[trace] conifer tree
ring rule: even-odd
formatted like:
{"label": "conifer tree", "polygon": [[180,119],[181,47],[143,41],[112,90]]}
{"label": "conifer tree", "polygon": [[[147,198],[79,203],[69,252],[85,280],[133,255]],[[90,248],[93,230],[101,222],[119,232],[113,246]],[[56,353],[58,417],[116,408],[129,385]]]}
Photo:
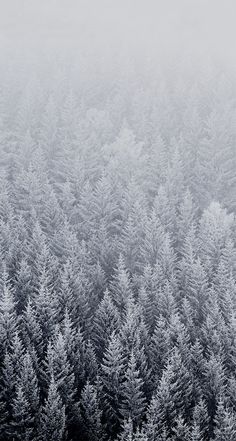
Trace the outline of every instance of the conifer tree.
{"label": "conifer tree", "polygon": [[104,436],[102,424],[102,412],[99,405],[98,396],[96,386],[94,386],[88,382],[87,382],[82,391],[80,403],[81,417],[84,432],[90,441],[97,441],[102,440]]}
{"label": "conifer tree", "polygon": [[65,434],[65,426],[66,422],[65,413],[65,407],[62,403],[62,401],[58,392],[56,383],[52,374],[48,392],[48,396],[46,401],[43,407],[41,412],[40,429],[39,437],[40,441],[48,441],[48,439],[55,441],[63,441]]}
{"label": "conifer tree", "polygon": [[112,297],[119,310],[121,310],[125,307],[127,300],[132,294],[132,290],[130,277],[125,265],[122,255],[120,255],[119,258],[117,266],[115,269],[113,278],[110,285],[110,289],[112,294]]}
{"label": "conifer tree", "polygon": [[33,424],[33,421],[31,413],[30,405],[26,398],[22,387],[18,385],[16,392],[16,396],[13,400],[12,405],[13,410],[12,411],[12,420],[10,428],[10,431],[12,438],[19,441],[23,439],[27,441],[32,441],[36,439],[36,428]]}
{"label": "conifer tree", "polygon": [[121,344],[118,338],[115,333],[112,333],[109,342],[108,346],[104,354],[103,360],[101,366],[102,396],[102,401],[104,404],[104,410],[109,426],[110,431],[113,426],[118,427],[121,416],[119,410],[119,406],[121,402],[122,392],[122,385],[124,381],[125,361],[123,353],[123,349]]}
{"label": "conifer tree", "polygon": [[157,321],[151,340],[150,349],[149,355],[151,362],[152,373],[154,377],[153,380],[155,384],[160,377],[168,358],[170,349],[170,337],[169,332],[167,328],[167,322],[161,315]]}
{"label": "conifer tree", "polygon": [[15,308],[15,304],[13,294],[8,277],[5,270],[2,275],[2,281],[0,291],[1,289],[0,304],[0,344],[3,351],[6,351],[11,343],[17,329],[17,321],[18,321]]}
{"label": "conifer tree", "polygon": [[21,313],[25,308],[27,304],[32,292],[31,277],[31,271],[29,266],[26,260],[22,260],[19,265],[19,269],[16,275],[16,279],[14,285],[14,296],[16,301],[16,305],[18,313]]}
{"label": "conifer tree", "polygon": [[232,441],[234,440],[236,435],[235,414],[232,410],[226,407],[225,406],[223,401],[221,397],[218,403],[216,413],[214,421],[215,425],[214,434],[214,439],[217,441]]}
{"label": "conifer tree", "polygon": [[110,335],[119,328],[120,321],[120,317],[118,311],[111,298],[111,296],[108,290],[106,290],[103,298],[98,306],[97,310],[94,315],[93,334],[92,332],[93,337],[93,341],[95,342],[99,357],[102,357],[105,348],[106,348]]}
{"label": "conifer tree", "polygon": [[182,246],[183,246],[184,240],[193,226],[194,226],[195,218],[195,208],[193,202],[192,196],[189,190],[187,190],[185,194],[182,202],[179,207],[178,220],[177,220],[178,242],[178,250],[181,250]]}
{"label": "conifer tree", "polygon": [[199,402],[197,402],[194,408],[193,413],[193,421],[192,438],[194,433],[195,433],[195,437],[199,436],[201,441],[202,439],[203,441],[208,439],[209,431],[209,418],[207,406],[206,401],[202,398],[200,398]]}
{"label": "conifer tree", "polygon": [[142,243],[142,261],[149,265],[154,266],[160,254],[160,250],[163,244],[165,237],[165,233],[164,228],[161,223],[157,215],[153,209],[150,215],[147,219],[145,223],[144,236]]}
{"label": "conifer tree", "polygon": [[131,417],[129,417],[128,420],[123,420],[122,425],[121,431],[117,438],[117,441],[133,441],[134,432],[133,423]]}
{"label": "conifer tree", "polygon": [[39,392],[38,381],[35,370],[34,369],[33,362],[28,351],[24,356],[22,362],[22,370],[18,377],[19,384],[20,384],[23,392],[28,402],[30,407],[30,411],[34,424],[37,425],[38,419],[38,414],[40,402]]}
{"label": "conifer tree", "polygon": [[145,408],[145,395],[143,389],[144,383],[140,375],[134,355],[132,351],[129,361],[127,369],[125,375],[124,382],[122,386],[122,399],[120,407],[120,411],[124,418],[124,419],[131,418],[136,427],[141,421]]}
{"label": "conifer tree", "polygon": [[23,312],[21,321],[22,325],[22,332],[24,345],[29,349],[30,347],[35,349],[38,355],[42,354],[43,347],[42,332],[36,313],[36,309],[33,305],[31,300],[29,300],[24,311]]}
{"label": "conifer tree", "polygon": [[185,423],[183,418],[180,415],[176,420],[175,426],[173,428],[173,434],[171,439],[174,441],[183,441],[181,440],[189,441],[190,439],[190,429],[186,423]]}
{"label": "conifer tree", "polygon": [[[124,262],[131,274],[135,274],[140,268],[142,260],[142,240],[144,233],[142,226],[144,214],[143,212],[142,220],[140,217],[141,208],[137,202],[132,208],[126,221],[121,235],[119,247],[121,253],[124,258]],[[142,223],[140,223],[140,219],[142,221]]]}
{"label": "conifer tree", "polygon": [[52,375],[56,384],[58,393],[59,393],[67,415],[69,420],[73,418],[72,415],[74,412],[74,394],[75,396],[74,383],[75,379],[73,371],[68,359],[65,346],[64,338],[62,334],[58,333],[55,338],[54,344],[48,344],[47,357],[45,364],[44,374],[46,382],[45,386],[49,387]]}
{"label": "conifer tree", "polygon": [[89,381],[93,381],[94,382],[97,376],[98,372],[98,365],[97,358],[94,346],[90,339],[86,342],[84,352],[84,366],[86,375]]}

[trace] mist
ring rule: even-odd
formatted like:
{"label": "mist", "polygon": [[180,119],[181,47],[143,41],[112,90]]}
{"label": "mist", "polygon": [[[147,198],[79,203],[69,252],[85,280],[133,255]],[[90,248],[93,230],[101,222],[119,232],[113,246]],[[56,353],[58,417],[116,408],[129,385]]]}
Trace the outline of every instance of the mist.
{"label": "mist", "polygon": [[77,52],[97,52],[101,56],[107,55],[106,63],[112,63],[112,59],[117,53],[123,53],[132,58],[135,54],[144,59],[148,57],[154,58],[156,63],[160,62],[159,57],[181,57],[186,56],[190,62],[194,62],[196,58],[203,63],[213,60],[230,63],[235,68],[234,44],[236,33],[234,23],[235,5],[233,1],[207,0],[193,1],[181,0],[177,2],[172,0],[162,1],[127,1],[111,2],[103,0],[98,2],[91,0],[86,1],[78,0],[60,1],[44,0],[40,2],[23,0],[19,3],[11,0],[7,2],[2,0],[0,24],[2,46],[13,47],[17,50],[41,50],[45,51],[50,47],[59,52],[64,51],[71,51],[75,57]]}
{"label": "mist", "polygon": [[144,1],[86,0],[0,0],[0,441],[236,441],[236,99],[235,18],[236,6],[234,1],[188,0]]}

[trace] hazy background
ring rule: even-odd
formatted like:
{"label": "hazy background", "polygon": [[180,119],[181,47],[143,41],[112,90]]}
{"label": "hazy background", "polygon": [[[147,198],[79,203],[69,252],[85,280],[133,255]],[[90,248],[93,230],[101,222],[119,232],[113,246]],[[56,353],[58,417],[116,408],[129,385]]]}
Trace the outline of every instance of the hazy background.
{"label": "hazy background", "polygon": [[161,56],[184,57],[191,61],[204,59],[206,63],[213,58],[236,67],[235,50],[236,29],[235,24],[236,3],[232,0],[167,0],[163,1],[141,0],[62,0],[0,0],[0,26],[1,52],[8,49],[20,51],[23,56],[23,51],[46,50],[51,48],[59,53],[71,51],[75,57],[77,52],[94,52],[101,57],[107,57],[110,63],[119,51],[130,58],[136,54],[140,57],[155,59],[158,64]]}

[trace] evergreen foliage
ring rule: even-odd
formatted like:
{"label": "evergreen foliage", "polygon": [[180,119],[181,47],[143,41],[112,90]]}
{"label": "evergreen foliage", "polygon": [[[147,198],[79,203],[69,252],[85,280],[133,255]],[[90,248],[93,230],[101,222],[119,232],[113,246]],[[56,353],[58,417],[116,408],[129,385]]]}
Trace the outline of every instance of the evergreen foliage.
{"label": "evergreen foliage", "polygon": [[11,74],[17,61],[12,58],[12,65],[1,69],[0,112],[0,441],[236,441],[236,434],[236,171],[235,78],[225,79],[217,69],[214,79],[209,69],[207,77],[190,74],[186,83],[177,71],[176,78],[154,70],[147,57],[146,73],[151,81],[132,73],[132,63],[123,71],[117,67],[109,72],[89,67],[83,56],[78,67],[72,63],[64,70],[56,64],[50,73],[46,71],[47,59],[33,76],[37,60],[28,63],[32,71],[28,78],[26,65],[13,80]]}

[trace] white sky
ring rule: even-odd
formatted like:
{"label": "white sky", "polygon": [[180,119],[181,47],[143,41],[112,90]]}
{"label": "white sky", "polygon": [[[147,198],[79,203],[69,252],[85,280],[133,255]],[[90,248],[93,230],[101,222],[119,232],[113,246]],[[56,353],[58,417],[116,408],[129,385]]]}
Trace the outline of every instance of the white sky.
{"label": "white sky", "polygon": [[209,57],[216,57],[222,60],[226,60],[236,66],[235,44],[236,40],[236,0],[73,0],[0,0],[0,40],[1,46],[12,46],[21,44],[25,47],[38,47],[45,48],[52,44],[59,48],[67,47],[91,51],[95,48],[102,52],[106,46],[112,51],[121,50],[132,53],[149,54],[153,55],[159,52],[166,53],[176,53],[187,52],[193,56],[197,53]]}

